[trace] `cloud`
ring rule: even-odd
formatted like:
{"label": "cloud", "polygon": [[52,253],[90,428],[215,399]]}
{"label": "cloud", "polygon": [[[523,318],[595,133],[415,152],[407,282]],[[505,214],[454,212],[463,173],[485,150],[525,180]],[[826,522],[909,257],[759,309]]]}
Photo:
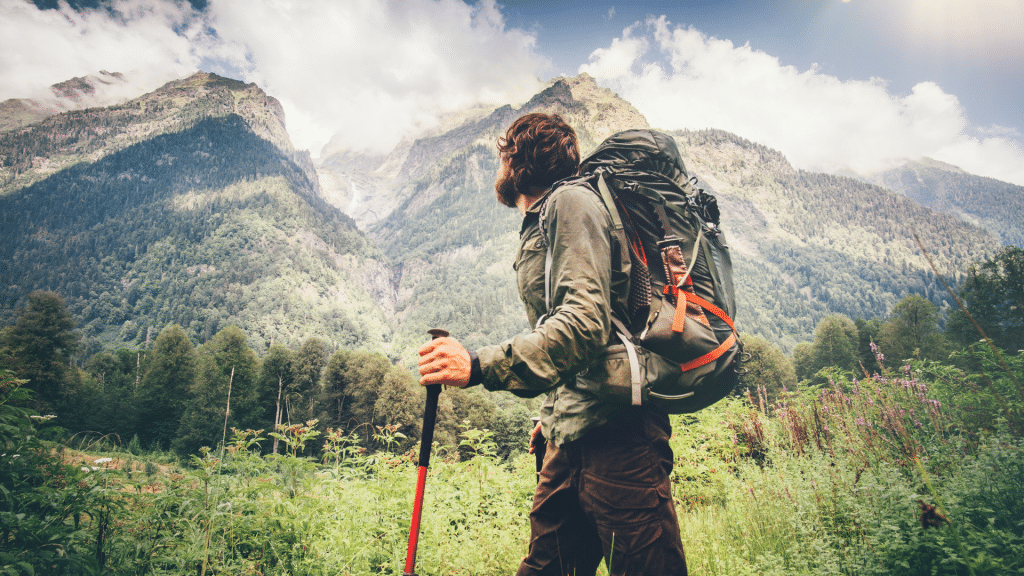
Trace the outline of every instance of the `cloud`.
{"label": "cloud", "polygon": [[[904,159],[926,156],[954,164],[970,172],[1024,185],[1024,153],[1019,140],[996,128],[984,129],[969,126],[959,101],[932,82],[918,83],[907,96],[891,94],[881,79],[841,81],[814,68],[804,71],[781,65],[775,56],[705,35],[694,28],[674,27],[663,17],[627,29],[607,48],[594,51],[579,72],[587,72],[637,106],[653,125],[665,129],[690,128],[720,128],[780,150],[799,168],[830,172],[849,170],[864,174],[895,166]],[[650,45],[656,46],[655,59],[645,59]]]}
{"label": "cloud", "polygon": [[403,2],[339,2],[324,0],[283,3],[270,0],[252,0],[245,2],[217,1],[209,3],[210,24],[224,41],[240,47],[247,57],[245,62],[236,62],[247,81],[253,81],[281,100],[288,117],[289,130],[298,147],[311,149],[314,154],[337,132],[335,143],[345,148],[387,151],[409,132],[435,124],[438,114],[483,102],[496,104],[526,100],[541,86],[536,73],[551,63],[534,51],[536,37],[517,29],[506,29],[502,16],[493,0],[483,0],[471,7],[459,0],[407,0]]}
{"label": "cloud", "polygon": [[198,23],[197,16],[187,4],[132,0],[118,0],[109,5],[109,10],[86,10],[78,13],[63,2],[57,10],[39,10],[32,3],[21,0],[0,0],[0,96],[0,100],[22,97],[48,97],[50,85],[70,79],[95,74],[102,70],[124,73],[129,83],[117,85],[106,94],[106,103],[126,99],[156,88],[169,80],[192,73],[198,68],[202,53],[216,53],[212,38]]}
{"label": "cloud", "polygon": [[129,73],[135,96],[203,68],[257,84],[282,102],[294,144],[315,154],[337,132],[336,144],[348,148],[387,151],[406,135],[435,124],[438,114],[479,103],[501,104],[526,100],[540,88],[539,72],[552,66],[549,60],[535,53],[536,36],[506,26],[495,0],[482,0],[470,6],[460,0],[349,1],[305,0],[301,2],[210,0],[205,11],[195,12],[187,2],[160,0],[113,0],[106,9],[77,12],[64,4],[57,10],[40,10],[25,0],[0,0],[0,99],[34,96],[51,84],[104,70]]}

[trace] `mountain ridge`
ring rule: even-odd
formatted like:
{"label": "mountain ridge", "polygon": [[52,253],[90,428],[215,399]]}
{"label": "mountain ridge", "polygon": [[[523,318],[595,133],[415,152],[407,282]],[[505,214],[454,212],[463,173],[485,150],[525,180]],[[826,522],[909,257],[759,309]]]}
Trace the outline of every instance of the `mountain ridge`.
{"label": "mountain ridge", "polygon": [[[14,265],[1,277],[0,323],[31,289],[46,288],[63,292],[91,338],[101,346],[142,345],[148,332],[175,321],[200,342],[228,323],[240,325],[258,351],[277,341],[294,344],[313,334],[337,346],[374,348],[409,363],[427,328],[443,326],[471,347],[492,343],[526,329],[512,268],[521,217],[495,200],[492,184],[498,167],[495,142],[515,116],[534,111],[559,113],[576,129],[584,155],[614,131],[649,125],[636,108],[586,75],[553,79],[527,102],[454,112],[430,131],[404,141],[387,154],[349,152],[328,146],[318,163],[291,145],[280,103],[257,86],[201,72],[121,105],[59,114],[28,127],[0,133],[0,206],[5,212],[5,255]],[[817,322],[832,312],[868,318],[885,316],[902,296],[916,292],[943,307],[950,304],[913,236],[917,233],[940,271],[954,280],[971,264],[993,253],[1000,243],[984,230],[922,207],[905,196],[856,179],[795,170],[780,152],[720,130],[670,131],[699,185],[716,194],[723,208],[723,227],[734,249],[740,330],[765,337],[785,350],[810,337]],[[51,211],[31,207],[43,197],[54,203]]]}

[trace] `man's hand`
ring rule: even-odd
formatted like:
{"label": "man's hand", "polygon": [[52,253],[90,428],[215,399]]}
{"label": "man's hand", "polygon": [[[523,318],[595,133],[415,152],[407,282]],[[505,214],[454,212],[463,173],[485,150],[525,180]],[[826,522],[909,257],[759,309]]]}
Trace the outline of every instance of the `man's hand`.
{"label": "man's hand", "polygon": [[472,365],[469,353],[464,347],[451,337],[445,337],[432,340],[419,349],[420,360],[419,369],[421,375],[420,384],[424,386],[440,384],[463,388],[469,383]]}
{"label": "man's hand", "polygon": [[533,454],[538,445],[546,441],[541,433],[542,424],[538,421],[535,426],[531,433],[528,453]]}

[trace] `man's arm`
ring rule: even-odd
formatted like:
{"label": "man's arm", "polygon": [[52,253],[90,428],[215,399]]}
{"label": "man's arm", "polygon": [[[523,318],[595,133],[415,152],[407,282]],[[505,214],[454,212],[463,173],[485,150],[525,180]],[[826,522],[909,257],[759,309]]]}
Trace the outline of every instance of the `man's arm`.
{"label": "man's arm", "polygon": [[505,389],[532,395],[554,388],[588,366],[607,345],[611,329],[611,252],[610,217],[600,198],[589,189],[570,186],[555,191],[548,201],[546,225],[552,254],[551,287],[553,308],[543,323],[527,334],[477,351],[484,386],[491,390]]}

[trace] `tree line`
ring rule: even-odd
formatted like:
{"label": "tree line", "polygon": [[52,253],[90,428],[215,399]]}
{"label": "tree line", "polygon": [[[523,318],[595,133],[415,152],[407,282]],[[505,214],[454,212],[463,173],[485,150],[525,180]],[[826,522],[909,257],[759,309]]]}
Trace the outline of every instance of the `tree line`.
{"label": "tree line", "polygon": [[827,377],[823,370],[829,368],[864,376],[880,373],[884,366],[902,365],[909,360],[947,360],[953,354],[967,347],[990,344],[1011,354],[1017,354],[1024,345],[1024,248],[1006,247],[995,256],[969,269],[958,296],[963,308],[957,307],[945,317],[934,303],[917,294],[910,294],[896,304],[886,319],[852,319],[842,314],[829,314],[816,325],[813,341],[798,342],[789,358],[764,338],[748,335],[743,338],[745,352],[751,355],[745,366],[748,372],[741,377],[742,387],[765,387],[770,397],[777,397],[784,387],[792,391],[801,382],[810,384],[823,383]]}
{"label": "tree line", "polygon": [[[249,344],[246,335],[236,326],[225,327],[197,347],[182,326],[170,324],[140,347],[100,352],[84,358],[77,324],[58,294],[38,290],[29,295],[14,324],[0,330],[0,366],[29,381],[37,412],[58,416],[49,434],[62,438],[78,434],[107,435],[145,447],[188,455],[223,443],[232,428],[267,430],[314,421],[321,427],[359,436],[363,445],[372,446],[386,426],[410,447],[418,439],[423,393],[411,368],[395,364],[381,352],[335,347],[313,336],[294,349],[275,343],[261,357]],[[1024,340],[1024,250],[1009,246],[994,257],[970,269],[958,296],[966,308],[953,311],[946,320],[936,305],[915,293],[902,298],[886,319],[851,319],[841,314],[829,315],[816,325],[813,341],[798,343],[790,358],[762,337],[747,335],[743,338],[749,356],[739,390],[763,388],[771,398],[802,385],[826,382],[829,368],[867,376],[910,360],[947,360],[956,350],[979,344],[979,327],[993,345],[1014,354]],[[445,393],[440,404],[438,439],[454,443],[461,423],[492,431],[503,455],[523,447],[532,412],[527,404],[504,395],[488,395],[478,389]]]}
{"label": "tree line", "polygon": [[[232,437],[232,430],[272,430],[315,422],[317,428],[357,439],[360,445],[377,448],[383,436],[400,439],[400,446],[410,447],[418,440],[425,396],[412,369],[395,364],[380,351],[333,349],[323,340],[312,336],[294,350],[276,343],[261,357],[249,346],[246,335],[234,325],[224,328],[197,347],[183,328],[175,324],[163,328],[150,345],[96,353],[83,360],[79,356],[81,337],[59,294],[37,291],[30,294],[15,323],[0,331],[0,365],[24,379],[35,393],[33,410],[58,416],[46,433],[55,440],[106,437],[121,445],[133,444],[149,450],[170,450],[182,456],[197,453],[203,446],[214,448]],[[479,390],[450,390],[441,396],[436,439],[455,445],[459,430],[465,424],[492,432],[500,453],[505,456],[526,446],[532,411],[520,400],[490,396]],[[265,450],[278,452],[276,441]]]}

